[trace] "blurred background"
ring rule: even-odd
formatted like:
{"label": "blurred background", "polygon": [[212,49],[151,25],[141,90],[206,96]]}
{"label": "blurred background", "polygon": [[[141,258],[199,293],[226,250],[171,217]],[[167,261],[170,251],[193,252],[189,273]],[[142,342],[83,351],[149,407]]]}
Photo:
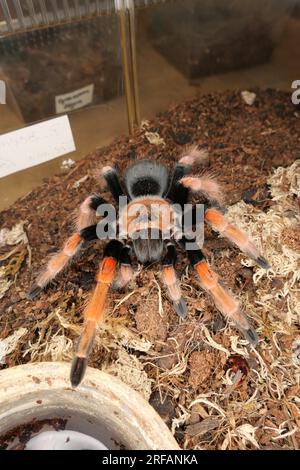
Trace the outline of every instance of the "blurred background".
{"label": "blurred background", "polygon": [[7,207],[19,197],[26,194],[46,177],[65,170],[62,161],[80,159],[97,148],[108,144],[122,133],[131,132],[135,126],[171,105],[200,94],[231,89],[252,90],[259,88],[276,88],[292,93],[291,85],[294,80],[300,80],[300,0],[55,0],[0,0],[0,79],[6,83],[6,104],[0,104],[0,135],[63,114],[68,114],[77,151],[54,160],[0,179],[0,209]]}

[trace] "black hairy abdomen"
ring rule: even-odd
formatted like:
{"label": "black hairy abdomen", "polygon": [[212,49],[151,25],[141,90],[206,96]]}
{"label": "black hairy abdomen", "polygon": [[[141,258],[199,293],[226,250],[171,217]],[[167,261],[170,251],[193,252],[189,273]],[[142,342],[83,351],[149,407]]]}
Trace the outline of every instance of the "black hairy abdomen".
{"label": "black hairy abdomen", "polygon": [[159,194],[161,187],[159,183],[151,177],[146,177],[148,178],[141,178],[136,181],[132,184],[132,192],[135,197],[137,197],[147,195],[155,195]]}

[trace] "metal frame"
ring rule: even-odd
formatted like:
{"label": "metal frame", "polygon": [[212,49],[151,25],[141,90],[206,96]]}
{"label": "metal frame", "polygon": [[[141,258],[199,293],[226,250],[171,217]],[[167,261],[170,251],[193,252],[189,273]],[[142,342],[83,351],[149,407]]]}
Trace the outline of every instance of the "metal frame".
{"label": "metal frame", "polygon": [[134,4],[133,0],[116,0],[115,3],[119,18],[120,34],[120,39],[122,52],[122,56],[126,99],[129,131],[132,135],[135,126],[140,125],[140,111],[138,86],[136,54],[135,29],[135,23]]}

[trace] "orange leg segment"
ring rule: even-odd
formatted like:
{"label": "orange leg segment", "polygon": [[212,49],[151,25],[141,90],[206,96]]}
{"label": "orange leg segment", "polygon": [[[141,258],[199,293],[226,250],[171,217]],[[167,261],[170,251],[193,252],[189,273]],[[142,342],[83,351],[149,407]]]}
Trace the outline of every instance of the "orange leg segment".
{"label": "orange leg segment", "polygon": [[32,299],[38,295],[41,291],[59,272],[63,270],[70,260],[79,250],[81,246],[83,241],[81,237],[78,233],[74,233],[71,237],[68,238],[64,245],[62,250],[56,254],[52,256],[48,263],[46,268],[37,278],[34,284],[31,288],[28,294],[28,298]]}
{"label": "orange leg segment", "polygon": [[76,221],[76,232],[69,237],[65,243],[61,251],[51,257],[46,266],[46,267],[37,278],[34,284],[31,288],[28,294],[29,299],[36,297],[49,282],[56,277],[56,275],[64,269],[71,259],[80,249],[84,240],[81,236],[79,232],[91,224],[95,219],[96,209],[101,203],[105,202],[101,197],[94,195],[87,197],[81,205],[79,209]]}
{"label": "orange leg segment", "polygon": [[185,318],[187,314],[187,308],[186,303],[182,295],[179,281],[177,277],[176,272],[174,267],[176,262],[176,256],[177,258],[175,247],[172,243],[168,243],[166,247],[166,253],[162,261],[162,279],[165,285],[174,308],[176,312],[180,317]]}
{"label": "orange leg segment", "polygon": [[218,310],[224,315],[235,322],[236,326],[240,329],[248,340],[253,344],[257,344],[257,335],[249,323],[245,314],[240,309],[239,303],[231,293],[220,284],[218,276],[211,268],[206,261],[199,261],[194,267],[199,277],[202,288],[210,293]]}
{"label": "orange leg segment", "polygon": [[187,309],[185,301],[182,296],[182,294],[179,282],[177,278],[175,270],[173,266],[164,266],[162,270],[162,279],[167,289],[169,296],[173,303],[174,308],[176,312],[180,317],[185,318],[187,313]]}
{"label": "orange leg segment", "polygon": [[71,380],[72,386],[76,387],[81,381],[84,375],[86,368],[89,354],[92,348],[95,335],[96,328],[99,321],[103,320],[105,309],[105,305],[108,291],[114,279],[116,269],[118,262],[118,252],[122,244],[116,241],[112,241],[107,245],[102,262],[100,264],[99,270],[96,278],[97,284],[91,298],[84,311],[84,322],[83,331],[81,335],[75,356],[73,360],[71,372]]}
{"label": "orange leg segment", "polygon": [[269,263],[266,260],[259,252],[257,248],[254,243],[245,232],[229,222],[226,218],[221,212],[214,208],[206,209],[205,216],[205,220],[214,230],[218,232],[225,237],[251,258],[254,259],[259,266],[265,269],[269,269],[270,267]]}

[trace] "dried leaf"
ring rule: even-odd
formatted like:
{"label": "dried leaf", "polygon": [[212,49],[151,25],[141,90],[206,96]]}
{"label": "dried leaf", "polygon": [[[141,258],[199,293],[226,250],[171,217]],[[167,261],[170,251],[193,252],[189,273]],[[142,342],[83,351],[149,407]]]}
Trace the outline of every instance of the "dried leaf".
{"label": "dried leaf", "polygon": [[258,449],[260,448],[258,443],[255,438],[256,429],[258,429],[247,423],[236,428],[235,433],[244,439],[249,441],[250,442]]}
{"label": "dried leaf", "polygon": [[196,436],[196,435],[200,436],[210,431],[215,429],[219,426],[221,421],[219,419],[215,418],[208,418],[198,423],[192,424],[187,426],[186,430],[189,435],[192,436]]}
{"label": "dried leaf", "polygon": [[165,145],[165,142],[163,138],[161,138],[157,132],[145,132],[145,136],[149,142],[150,143],[156,145]]}

